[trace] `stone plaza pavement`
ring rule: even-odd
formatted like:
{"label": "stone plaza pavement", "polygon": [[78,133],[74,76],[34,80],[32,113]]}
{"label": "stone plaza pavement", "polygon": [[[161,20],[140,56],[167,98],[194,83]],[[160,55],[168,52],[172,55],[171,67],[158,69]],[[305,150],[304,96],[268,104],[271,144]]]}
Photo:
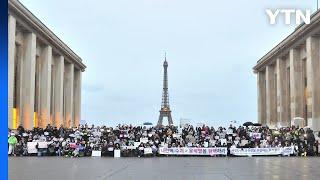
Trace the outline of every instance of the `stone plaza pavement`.
{"label": "stone plaza pavement", "polygon": [[97,158],[88,157],[80,158],[48,157],[9,157],[9,180],[61,180],[65,179],[72,180],[105,180],[103,179],[114,180],[120,179],[129,180],[156,180],[161,179],[166,180],[170,179],[179,180],[187,180],[192,179],[199,180],[203,179],[214,180],[227,180],[232,179],[241,180],[260,179],[258,180],[271,179],[295,179],[316,180],[320,180],[320,157],[171,157],[149,158],[120,158],[116,159],[107,157]]}

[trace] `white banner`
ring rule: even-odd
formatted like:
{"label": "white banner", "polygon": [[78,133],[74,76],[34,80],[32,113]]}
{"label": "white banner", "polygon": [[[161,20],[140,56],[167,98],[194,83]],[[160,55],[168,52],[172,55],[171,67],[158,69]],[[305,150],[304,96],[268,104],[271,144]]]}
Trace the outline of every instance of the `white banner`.
{"label": "white banner", "polygon": [[186,147],[178,148],[174,148],[160,147],[159,150],[159,154],[174,155],[227,155],[227,148],[225,147],[207,148]]}
{"label": "white banner", "polygon": [[284,147],[283,150],[282,155],[289,155],[294,153],[294,146],[290,146],[292,147]]}
{"label": "white banner", "polygon": [[27,150],[29,154],[37,153],[38,152],[36,146],[38,142],[27,142]]}
{"label": "white banner", "polygon": [[284,155],[288,155],[293,154],[294,147],[275,147],[273,148],[234,148],[230,149],[230,154],[232,154],[238,156],[244,156],[261,155],[280,155],[280,154]]}

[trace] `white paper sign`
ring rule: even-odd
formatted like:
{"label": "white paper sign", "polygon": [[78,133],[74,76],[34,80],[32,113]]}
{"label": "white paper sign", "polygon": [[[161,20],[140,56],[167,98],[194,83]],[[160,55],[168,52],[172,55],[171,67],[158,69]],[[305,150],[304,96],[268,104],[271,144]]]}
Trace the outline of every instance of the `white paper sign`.
{"label": "white paper sign", "polygon": [[121,157],[121,153],[120,150],[114,150],[114,157],[117,158]]}
{"label": "white paper sign", "polygon": [[148,138],[140,138],[140,142],[143,143],[147,143],[148,142]]}
{"label": "white paper sign", "polygon": [[241,142],[240,146],[244,146],[248,144],[248,140],[241,140]]}
{"label": "white paper sign", "polygon": [[236,139],[234,142],[235,145],[238,145],[239,143],[238,139],[237,141]]}
{"label": "white paper sign", "polygon": [[137,147],[142,143],[139,142],[134,142],[134,146]]}
{"label": "white paper sign", "polygon": [[250,133],[250,137],[251,137],[255,139],[261,139],[261,133]]}
{"label": "white paper sign", "polygon": [[180,138],[182,136],[179,134],[173,134],[173,138]]}
{"label": "white paper sign", "polygon": [[46,142],[38,142],[38,148],[43,149],[49,148],[48,147],[48,143]]}
{"label": "white paper sign", "polygon": [[207,148],[209,143],[208,142],[204,142],[204,147]]}
{"label": "white paper sign", "polygon": [[144,154],[152,154],[152,148],[144,148]]}
{"label": "white paper sign", "polygon": [[133,150],[137,148],[138,147],[132,146],[121,146],[121,150],[122,149],[126,150],[125,149],[129,150]]}
{"label": "white paper sign", "polygon": [[92,151],[92,157],[101,157],[101,151]]}
{"label": "white paper sign", "polygon": [[27,142],[27,149],[29,154],[37,153],[38,152],[36,147],[37,143],[38,142]]}
{"label": "white paper sign", "polygon": [[220,141],[221,145],[226,144],[227,144],[227,140],[225,139],[220,139]]}

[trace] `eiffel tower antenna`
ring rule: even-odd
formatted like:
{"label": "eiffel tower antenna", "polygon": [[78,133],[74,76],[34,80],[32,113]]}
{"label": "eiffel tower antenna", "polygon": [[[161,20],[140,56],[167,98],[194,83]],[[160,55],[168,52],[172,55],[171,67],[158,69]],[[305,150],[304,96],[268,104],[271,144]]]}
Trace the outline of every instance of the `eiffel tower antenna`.
{"label": "eiffel tower antenna", "polygon": [[170,107],[169,102],[168,84],[168,75],[167,73],[168,63],[166,59],[166,52],[165,54],[165,60],[163,64],[164,72],[163,83],[163,87],[162,100],[159,118],[157,125],[158,126],[162,126],[164,116],[168,118],[168,125],[173,125],[173,124]]}

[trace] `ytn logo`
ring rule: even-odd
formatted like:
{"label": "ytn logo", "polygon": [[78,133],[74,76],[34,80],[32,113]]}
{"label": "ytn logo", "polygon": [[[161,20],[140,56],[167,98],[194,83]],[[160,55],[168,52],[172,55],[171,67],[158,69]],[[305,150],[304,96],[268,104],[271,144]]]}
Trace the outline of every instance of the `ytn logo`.
{"label": "ytn logo", "polygon": [[277,17],[281,15],[279,14],[283,14],[285,20],[285,24],[289,25],[290,23],[291,25],[291,19],[292,15],[295,15],[295,23],[298,24],[296,25],[301,24],[301,20],[303,20],[305,24],[310,24],[311,11],[310,10],[306,10],[304,14],[303,11],[294,9],[277,9],[277,10],[273,12],[272,10],[268,9],[267,8],[266,12],[269,18],[269,19],[270,24],[275,24],[276,22]]}

